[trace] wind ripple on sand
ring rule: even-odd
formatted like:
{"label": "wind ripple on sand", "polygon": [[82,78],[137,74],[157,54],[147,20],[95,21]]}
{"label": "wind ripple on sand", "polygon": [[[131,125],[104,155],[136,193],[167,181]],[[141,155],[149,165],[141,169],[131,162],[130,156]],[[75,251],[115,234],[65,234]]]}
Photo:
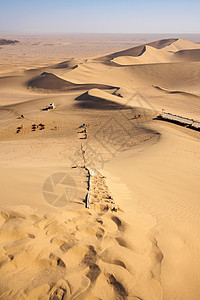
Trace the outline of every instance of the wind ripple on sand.
{"label": "wind ripple on sand", "polygon": [[[35,214],[34,210],[26,206],[10,207],[1,211],[0,222],[1,253],[0,260],[0,269],[1,279],[0,288],[1,292],[0,299],[108,299],[162,299],[160,284],[153,274],[149,257],[149,250],[145,252],[143,244],[133,245],[129,238],[134,229],[123,219],[123,212],[116,212],[98,209],[71,211],[64,211],[60,214],[42,215]],[[144,242],[151,249],[151,242],[140,233],[136,233]]]}

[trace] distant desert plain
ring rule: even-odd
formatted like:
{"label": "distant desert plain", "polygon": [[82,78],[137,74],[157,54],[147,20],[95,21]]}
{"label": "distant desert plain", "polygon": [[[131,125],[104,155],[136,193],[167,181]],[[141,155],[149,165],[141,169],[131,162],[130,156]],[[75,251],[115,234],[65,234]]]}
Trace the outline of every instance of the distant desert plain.
{"label": "distant desert plain", "polygon": [[164,112],[200,121],[200,35],[176,36],[154,35],[78,35],[30,36],[1,34],[0,39],[19,41],[0,44],[0,242],[0,299],[5,300],[17,299],[64,300],[68,299],[105,300],[125,299],[136,300],[200,300],[200,294],[200,132],[189,127],[158,119],[158,115]]}

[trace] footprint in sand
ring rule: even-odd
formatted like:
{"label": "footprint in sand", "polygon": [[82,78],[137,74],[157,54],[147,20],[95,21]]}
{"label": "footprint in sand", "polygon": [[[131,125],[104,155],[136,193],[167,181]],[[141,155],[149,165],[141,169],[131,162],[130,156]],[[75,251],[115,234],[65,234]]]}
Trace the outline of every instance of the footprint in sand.
{"label": "footprint in sand", "polygon": [[98,240],[102,240],[103,237],[105,233],[105,230],[102,228],[100,227],[97,229],[96,236]]}

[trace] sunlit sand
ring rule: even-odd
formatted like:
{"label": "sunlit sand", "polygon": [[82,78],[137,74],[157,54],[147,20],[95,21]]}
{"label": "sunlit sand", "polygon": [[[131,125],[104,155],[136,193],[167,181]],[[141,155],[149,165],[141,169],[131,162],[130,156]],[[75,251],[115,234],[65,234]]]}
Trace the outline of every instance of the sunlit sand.
{"label": "sunlit sand", "polygon": [[[200,299],[200,264],[199,260],[200,246],[199,238],[200,232],[199,178],[200,170],[200,131],[193,128],[158,119],[162,111],[194,120],[200,121],[200,44],[184,39],[161,39],[154,42],[147,36],[144,42],[120,39],[118,44],[94,42],[92,35],[82,40],[83,47],[77,51],[77,43],[68,38],[30,37],[22,37],[18,44],[2,46],[0,64],[0,176],[1,187],[0,200],[0,299],[112,299],[179,300]],[[88,189],[91,195],[87,199]]]}

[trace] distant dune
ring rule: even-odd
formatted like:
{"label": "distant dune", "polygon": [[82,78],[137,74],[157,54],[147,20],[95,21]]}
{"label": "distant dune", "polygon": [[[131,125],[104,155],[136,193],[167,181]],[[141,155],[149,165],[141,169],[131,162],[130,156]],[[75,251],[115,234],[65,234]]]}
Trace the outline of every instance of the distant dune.
{"label": "distant dune", "polygon": [[145,47],[146,45],[149,46],[153,47],[157,49],[161,49],[167,46],[172,44],[173,43],[179,39],[163,39],[165,40],[161,40],[149,43],[148,44],[135,47],[118,52],[116,52],[107,56],[102,57],[97,60],[111,60],[117,57],[122,56],[132,56],[136,57],[142,55],[146,48]]}
{"label": "distant dune", "polygon": [[128,65],[141,64],[156,63],[160,63],[171,62],[172,58],[172,54],[162,49],[157,49],[153,47],[149,46],[144,46],[143,52],[139,55],[137,57],[133,56],[119,56],[113,59],[113,62],[117,63],[121,65]]}
{"label": "distant dune", "polygon": [[[191,42],[180,39],[165,39],[167,40],[162,40],[150,43],[118,52],[102,57],[98,58],[98,60],[103,61],[112,61],[121,65],[130,65],[139,64],[156,63],[160,62],[162,63],[174,61],[182,61],[187,60],[192,61],[198,61],[198,57],[199,45]],[[189,60],[189,54],[185,55],[178,52],[187,50],[180,50],[182,49],[186,49],[189,51],[196,51],[193,53],[191,53],[191,57]]]}

